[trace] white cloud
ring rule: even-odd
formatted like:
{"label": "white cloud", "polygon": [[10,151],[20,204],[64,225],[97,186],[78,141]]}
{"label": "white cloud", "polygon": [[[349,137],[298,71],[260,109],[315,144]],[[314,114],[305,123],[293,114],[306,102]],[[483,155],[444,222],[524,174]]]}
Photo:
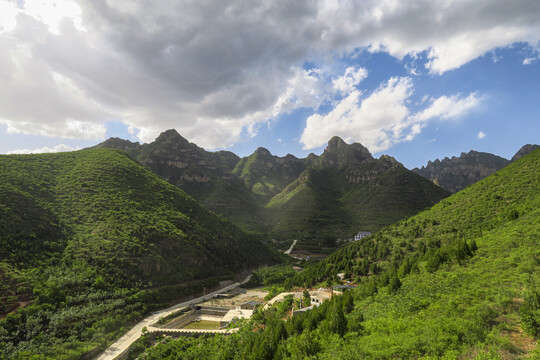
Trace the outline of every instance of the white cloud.
{"label": "white cloud", "polygon": [[4,31],[9,31],[13,29],[16,25],[16,18],[18,11],[15,2],[7,1],[0,1],[0,33]]}
{"label": "white cloud", "polygon": [[444,95],[432,101],[431,105],[424,110],[414,115],[413,118],[416,122],[421,122],[429,120],[433,118],[439,118],[445,120],[460,117],[479,105],[481,99],[477,93],[472,93],[466,97],[463,98],[458,95],[446,96]]}
{"label": "white cloud", "polygon": [[355,141],[360,142],[374,153],[388,148],[392,143],[392,131],[399,131],[399,127],[409,115],[409,110],[406,105],[406,101],[412,93],[412,79],[406,78],[391,78],[387,83],[383,84],[367,98],[361,101],[360,97],[361,93],[357,90],[353,91],[336,105],[332,111],[325,115],[316,114],[312,115],[307,119],[306,126],[301,137],[300,142],[304,144],[304,149],[310,149],[322,146],[333,136],[337,135],[348,141]]}
{"label": "white cloud", "polygon": [[409,108],[409,99],[413,92],[413,83],[410,77],[394,78],[383,84],[367,98],[361,100],[359,91],[354,91],[340,102],[326,115],[315,114],[308,117],[300,142],[304,144],[304,149],[312,149],[324,145],[332,136],[337,135],[349,142],[360,142],[372,152],[379,152],[387,149],[397,143],[412,140],[430,120],[435,119],[447,120],[463,116],[479,105],[482,99],[475,92],[463,98],[459,95],[443,96],[432,100],[424,109],[413,114]]}
{"label": "white cloud", "polygon": [[522,63],[524,65],[529,65],[533,63],[535,61],[539,59],[537,58],[525,58]]}
{"label": "white cloud", "polygon": [[70,146],[64,144],[60,144],[53,147],[44,147],[32,150],[28,149],[24,149],[12,150],[7,152],[8,155],[13,154],[27,154],[46,153],[50,153],[65,152],[78,150],[80,148],[74,148]]}
{"label": "white cloud", "polygon": [[341,76],[332,80],[332,82],[334,89],[344,95],[348,94],[353,91],[358,84],[367,77],[368,71],[364,68],[360,68],[356,69],[351,66],[346,69],[344,74]]}
{"label": "white cloud", "polygon": [[[360,2],[321,0],[227,2],[217,1],[179,1],[153,2],[118,0],[57,0],[53,1],[25,0],[19,8],[16,1],[0,1],[0,95],[0,122],[14,132],[63,137],[100,138],[104,133],[102,126],[107,121],[123,121],[142,141],[150,141],[164,129],[175,128],[191,140],[210,148],[227,146],[237,141],[246,130],[254,135],[259,125],[300,107],[316,109],[335,96],[336,91],[344,98],[358,96],[358,85],[366,75],[365,69],[357,68],[336,74],[336,59],[359,53],[358,48],[387,52],[396,58],[423,53],[428,59],[426,65],[417,60],[409,70],[411,74],[420,73],[422,64],[433,74],[440,74],[456,68],[496,48],[520,41],[535,45],[540,41],[540,6],[537,0],[461,0],[457,1],[437,0],[368,0]],[[315,61],[322,70],[304,70],[302,64]]]}
{"label": "white cloud", "polygon": [[478,136],[479,139],[483,139],[486,135],[483,131],[480,131],[477,136]]}
{"label": "white cloud", "polygon": [[[53,125],[46,123],[23,122],[16,123],[10,120],[0,119],[0,124],[6,125],[8,134],[29,134],[47,137],[58,137],[74,139],[83,139],[87,140],[104,139],[106,134],[106,128],[104,124],[98,124],[69,119],[60,123]],[[59,128],[55,126],[60,126]]]}

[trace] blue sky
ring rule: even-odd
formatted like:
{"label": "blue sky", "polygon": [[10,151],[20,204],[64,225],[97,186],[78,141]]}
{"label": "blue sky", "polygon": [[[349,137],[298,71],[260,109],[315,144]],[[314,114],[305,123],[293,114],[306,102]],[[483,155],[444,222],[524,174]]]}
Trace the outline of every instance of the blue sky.
{"label": "blue sky", "polygon": [[411,169],[432,160],[473,150],[489,152],[509,158],[525,143],[540,143],[540,3],[535,0],[474,0],[439,1],[431,0],[398,1],[388,0],[354,2],[325,0],[285,2],[158,2],[57,0],[53,2],[0,0],[0,51],[8,56],[0,57],[0,153],[67,151],[91,146],[113,136],[150,143],[160,132],[174,128],[189,140],[209,150],[227,149],[245,157],[262,145],[274,154],[304,157],[311,152],[320,154],[331,137],[338,134],[348,142],[360,142],[377,156],[388,153]]}
{"label": "blue sky", "polygon": [[[446,157],[459,156],[461,152],[467,152],[471,150],[489,152],[509,159],[526,143],[540,143],[540,62],[523,65],[524,55],[530,54],[532,50],[528,45],[518,43],[508,47],[497,49],[466,64],[458,69],[439,75],[424,74],[413,76],[415,94],[411,98],[413,102],[420,101],[424,95],[437,97],[447,94],[467,94],[476,92],[483,98],[477,108],[462,117],[446,121],[436,120],[429,124],[412,140],[399,143],[386,150],[374,154],[389,154],[410,168],[425,165],[427,161]],[[281,116],[267,126],[261,127],[256,137],[250,138],[246,136],[245,140],[228,149],[239,154],[250,154],[258,145],[271,149],[274,154],[282,156],[290,153],[302,158],[313,152],[320,155],[325,146],[304,150],[298,139],[305,126],[305,119],[313,112],[302,109],[290,114]],[[366,91],[364,97],[369,96],[379,85],[392,76],[410,76],[405,66],[407,62],[398,60],[385,53],[372,54],[365,52],[361,58],[342,60],[348,65],[359,65],[368,69],[369,75],[360,87]],[[479,139],[480,132],[486,135]]]}

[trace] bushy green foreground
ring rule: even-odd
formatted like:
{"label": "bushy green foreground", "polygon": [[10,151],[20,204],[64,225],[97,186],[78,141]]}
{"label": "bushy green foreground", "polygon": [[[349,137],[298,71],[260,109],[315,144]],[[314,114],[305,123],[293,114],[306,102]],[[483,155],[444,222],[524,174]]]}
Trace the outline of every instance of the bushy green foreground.
{"label": "bushy green foreground", "polygon": [[166,305],[168,301],[195,293],[205,287],[209,287],[236,271],[272,261],[273,255],[258,241],[248,236],[226,221],[202,207],[182,191],[164,181],[119,150],[99,149],[57,154],[0,156],[0,316],[26,305],[0,322],[0,358],[51,358],[76,357],[93,347],[103,345],[122,332],[125,326],[152,308]]}
{"label": "bushy green foreground", "polygon": [[428,359],[496,359],[519,358],[528,353],[539,355],[534,339],[540,336],[540,181],[540,151],[536,151],[488,178],[442,201],[431,209],[383,230],[371,237],[347,247],[285,282],[288,286],[311,285],[324,281],[332,281],[337,273],[344,272],[360,283],[357,289],[342,297],[336,297],[314,310],[285,321],[286,308],[259,314],[237,334],[226,337],[220,337],[164,341],[139,356],[143,359],[316,359],[384,359],[405,358]]}

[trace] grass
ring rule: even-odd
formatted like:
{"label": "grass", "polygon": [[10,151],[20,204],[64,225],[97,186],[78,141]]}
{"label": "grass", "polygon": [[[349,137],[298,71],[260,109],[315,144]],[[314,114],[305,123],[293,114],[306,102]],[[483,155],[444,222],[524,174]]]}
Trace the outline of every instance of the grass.
{"label": "grass", "polygon": [[190,323],[183,327],[183,329],[199,329],[212,330],[216,330],[220,328],[220,322],[214,321],[205,320],[202,320],[198,321],[194,321]]}

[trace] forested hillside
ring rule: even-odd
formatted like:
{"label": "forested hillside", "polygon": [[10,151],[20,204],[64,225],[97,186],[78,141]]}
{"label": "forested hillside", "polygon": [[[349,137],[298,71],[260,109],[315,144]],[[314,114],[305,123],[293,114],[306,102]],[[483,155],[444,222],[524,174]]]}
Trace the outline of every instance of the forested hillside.
{"label": "forested hillside", "polygon": [[245,188],[243,180],[232,174],[233,167],[241,160],[237,155],[227,151],[209,152],[186,140],[175,130],[167,130],[158,136],[154,142],[146,144],[140,144],[116,138],[111,138],[95,147],[100,148],[110,148],[124,150],[131,156],[170,183],[183,190],[204,206],[231,221],[245,231],[261,233],[267,229],[263,211],[251,189]]}
{"label": "forested hillside", "polygon": [[249,156],[241,158],[228,151],[209,152],[186,140],[174,130],[164,131],[153,143],[141,144],[113,137],[95,147],[100,148],[113,148],[127,151],[130,155],[170,183],[177,186],[205,206],[226,218],[244,230],[274,238],[291,241],[295,238],[300,240],[299,247],[314,245],[314,250],[320,250],[319,242],[328,240],[331,245],[338,238],[352,237],[358,230],[375,231],[404,217],[412,215],[449,195],[447,191],[420,176],[414,174],[394,159],[387,156],[375,160],[367,149],[359,143],[347,144],[337,136],[329,140],[327,147],[320,156],[313,154],[302,160],[290,155],[280,157],[272,155],[267,149],[259,148]]}
{"label": "forested hillside", "polygon": [[374,159],[366,148],[359,144],[346,144],[341,138],[335,137],[329,141],[328,146],[320,157],[313,158],[307,168],[297,179],[269,201],[267,207],[272,216],[273,228],[276,235],[310,239],[343,238],[351,237],[359,231],[376,231],[405,217],[413,215],[449,195],[449,192],[435,185],[426,179],[408,170],[400,163],[391,157],[382,155],[379,159]]}
{"label": "forested hillside", "polygon": [[338,283],[336,273],[344,272],[358,287],[332,299],[319,307],[285,320],[293,299],[269,311],[260,313],[238,333],[226,338],[180,339],[160,344],[147,350],[143,359],[224,359],[397,359],[504,359],[540,356],[536,343],[540,336],[540,157],[539,149],[498,172],[437,204],[430,209],[344,248],[279,285],[289,288],[296,286],[318,286]]}
{"label": "forested hillside", "polygon": [[0,309],[2,318],[10,311],[21,308],[0,322],[0,357],[27,358],[59,358],[70,349],[79,354],[92,346],[103,345],[129,321],[138,318],[151,306],[164,306],[169,301],[196,292],[204,286],[211,286],[237,271],[274,261],[274,255],[257,240],[247,235],[230,223],[204,208],[191,198],[118,150],[99,149],[57,154],[0,156]]}

